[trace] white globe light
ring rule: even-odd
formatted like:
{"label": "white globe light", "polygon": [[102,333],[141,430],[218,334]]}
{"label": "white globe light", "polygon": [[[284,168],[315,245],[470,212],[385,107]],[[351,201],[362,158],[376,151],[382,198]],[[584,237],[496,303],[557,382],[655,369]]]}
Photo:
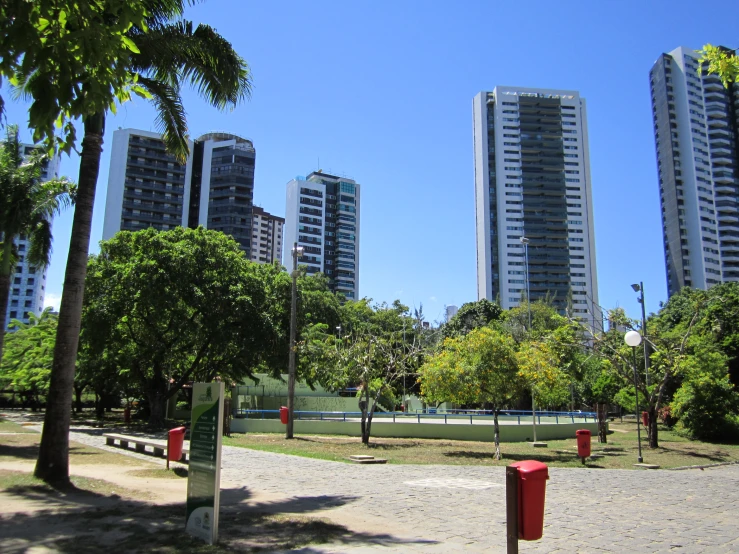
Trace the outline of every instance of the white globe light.
{"label": "white globe light", "polygon": [[626,333],[624,338],[625,342],[628,346],[635,347],[640,345],[642,340],[640,333],[632,330]]}

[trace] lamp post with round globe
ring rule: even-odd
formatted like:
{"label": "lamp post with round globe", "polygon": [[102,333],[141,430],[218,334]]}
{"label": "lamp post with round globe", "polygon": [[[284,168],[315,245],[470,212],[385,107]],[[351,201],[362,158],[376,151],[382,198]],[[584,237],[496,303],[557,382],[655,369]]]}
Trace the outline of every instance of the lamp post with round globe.
{"label": "lamp post with round globe", "polygon": [[642,339],[640,333],[632,330],[626,333],[624,337],[625,342],[628,346],[632,347],[634,380],[636,405],[636,418],[637,426],[638,448],[638,463],[643,463],[642,450],[641,452],[640,429],[639,404],[638,393],[639,395],[637,381],[638,383],[636,349],[641,343]]}

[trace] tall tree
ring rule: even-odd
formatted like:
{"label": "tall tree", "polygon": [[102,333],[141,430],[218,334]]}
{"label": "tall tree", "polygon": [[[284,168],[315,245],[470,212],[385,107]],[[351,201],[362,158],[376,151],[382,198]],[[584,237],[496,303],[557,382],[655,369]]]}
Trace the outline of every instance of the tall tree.
{"label": "tall tree", "polygon": [[151,426],[160,426],[164,421],[166,401],[177,393],[189,380],[210,381],[217,377],[230,381],[238,381],[251,374],[272,349],[277,337],[264,279],[272,274],[268,267],[248,261],[234,240],[221,233],[200,228],[194,229],[178,228],[164,233],[149,229],[133,233],[125,231],[102,243],[100,254],[91,258],[85,302],[85,322],[81,341],[88,373],[101,373],[123,383],[134,383],[148,401]]}
{"label": "tall tree", "polygon": [[26,158],[19,138],[17,126],[8,126],[6,141],[0,144],[0,241],[0,325],[0,360],[2,360],[8,301],[12,278],[19,256],[16,243],[20,236],[29,236],[30,248],[24,255],[28,262],[39,268],[44,268],[48,265],[52,247],[51,218],[69,204],[76,188],[64,178],[42,182],[42,175],[49,158],[39,149]]}
{"label": "tall tree", "polygon": [[448,402],[465,405],[474,404],[488,404],[492,406],[494,415],[495,460],[500,460],[500,438],[498,416],[501,409],[506,407],[520,395],[526,383],[519,371],[515,350],[516,345],[512,337],[508,334],[489,327],[480,327],[469,332],[466,336],[446,339],[440,352],[427,359],[419,371],[422,395],[431,401]]}
{"label": "tall tree", "polygon": [[[235,105],[250,95],[251,86],[250,73],[245,62],[233,49],[231,44],[210,27],[202,24],[195,27],[188,21],[176,20],[184,12],[184,2],[180,0],[147,0],[148,15],[144,23],[130,28],[125,38],[133,45],[129,55],[116,58],[114,68],[123,68],[138,82],[136,92],[152,100],[158,112],[157,122],[168,150],[183,160],[187,154],[187,127],[181,97],[182,82],[189,82],[207,102],[220,109]],[[65,285],[60,308],[60,321],[44,426],[35,475],[47,481],[68,482],[68,432],[71,415],[71,401],[78,345],[93,205],[102,149],[106,112],[101,110],[84,116],[84,135],[81,152],[79,185],[65,276]]]}

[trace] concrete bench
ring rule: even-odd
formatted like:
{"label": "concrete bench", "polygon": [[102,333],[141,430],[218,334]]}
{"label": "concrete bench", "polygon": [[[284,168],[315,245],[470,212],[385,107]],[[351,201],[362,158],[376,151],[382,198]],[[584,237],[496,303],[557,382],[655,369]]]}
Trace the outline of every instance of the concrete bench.
{"label": "concrete bench", "polygon": [[[130,443],[134,444],[136,452],[147,453],[146,446],[152,447],[153,456],[164,457],[167,446],[167,441],[155,440],[140,437],[111,433],[105,433],[106,445],[114,446],[117,440],[121,448],[128,448]],[[183,446],[182,455],[179,461],[186,462],[189,451],[187,447]]]}

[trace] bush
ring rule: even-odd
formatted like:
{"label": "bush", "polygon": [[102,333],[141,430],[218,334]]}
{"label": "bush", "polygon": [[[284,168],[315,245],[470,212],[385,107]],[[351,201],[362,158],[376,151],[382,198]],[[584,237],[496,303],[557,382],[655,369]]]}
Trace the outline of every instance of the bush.
{"label": "bush", "polygon": [[176,410],[179,411],[189,411],[191,408],[190,403],[187,401],[178,401],[176,404]]}
{"label": "bush", "polygon": [[680,370],[684,377],[683,384],[675,395],[671,406],[671,415],[678,419],[681,425],[692,437],[703,440],[731,440],[736,430],[736,412],[739,405],[739,397],[729,379],[726,358],[723,354],[707,347],[699,348],[682,363]]}

